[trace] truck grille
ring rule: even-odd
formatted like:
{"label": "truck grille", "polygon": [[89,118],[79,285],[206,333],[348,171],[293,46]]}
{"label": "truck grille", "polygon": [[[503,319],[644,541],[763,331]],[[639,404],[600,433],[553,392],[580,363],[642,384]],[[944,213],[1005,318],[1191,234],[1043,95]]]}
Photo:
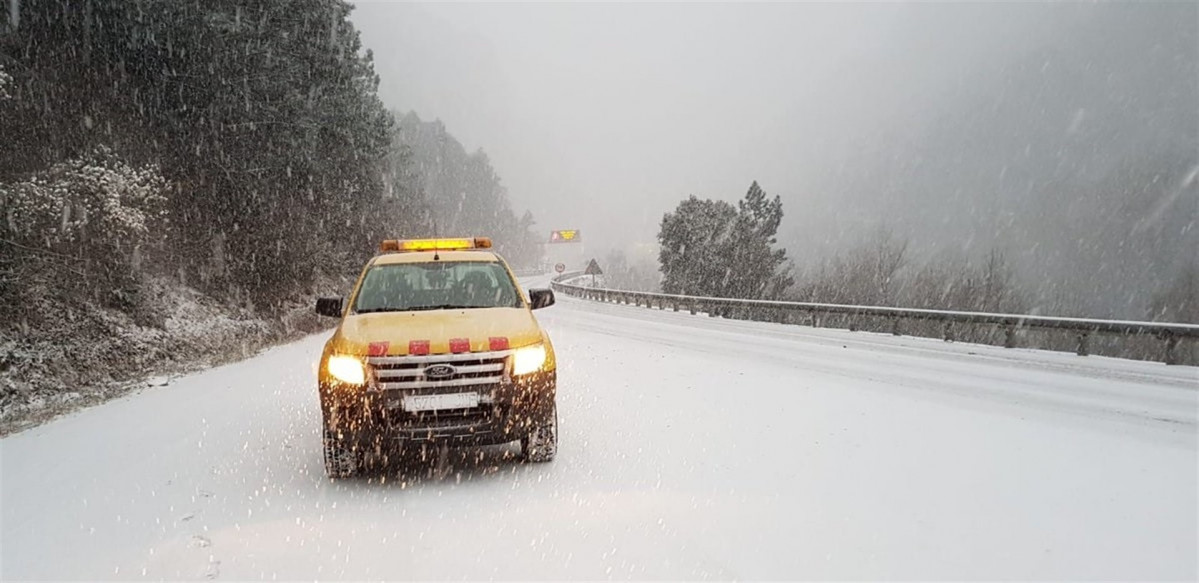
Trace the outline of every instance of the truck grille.
{"label": "truck grille", "polygon": [[[447,354],[420,356],[399,356],[367,357],[367,363],[370,367],[375,387],[383,391],[449,388],[464,388],[476,385],[495,385],[502,381],[506,373],[508,357],[512,351],[497,351],[478,353]],[[451,374],[429,375],[440,371],[436,369],[451,370]]]}
{"label": "truck grille", "polygon": [[[382,392],[389,422],[392,426],[412,430],[429,431],[428,437],[435,437],[439,432],[465,429],[486,424],[494,419],[498,412],[494,393],[507,376],[508,362],[511,351],[415,356],[396,356],[370,357],[366,358],[373,389]],[[405,411],[402,404],[405,396],[457,393],[476,392],[480,395],[479,406],[465,409],[446,409],[430,411]]]}

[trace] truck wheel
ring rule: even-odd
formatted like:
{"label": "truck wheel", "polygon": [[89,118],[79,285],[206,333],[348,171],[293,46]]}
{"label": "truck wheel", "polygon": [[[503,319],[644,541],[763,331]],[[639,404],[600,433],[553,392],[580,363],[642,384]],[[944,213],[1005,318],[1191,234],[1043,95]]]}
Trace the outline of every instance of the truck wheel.
{"label": "truck wheel", "polygon": [[353,442],[332,430],[326,429],[323,435],[323,442],[325,469],[328,477],[335,479],[353,477],[359,469],[361,452],[355,450]]}
{"label": "truck wheel", "polygon": [[533,425],[528,433],[521,441],[523,455],[527,461],[535,463],[543,463],[553,461],[557,448],[557,417],[556,404],[544,420]]}

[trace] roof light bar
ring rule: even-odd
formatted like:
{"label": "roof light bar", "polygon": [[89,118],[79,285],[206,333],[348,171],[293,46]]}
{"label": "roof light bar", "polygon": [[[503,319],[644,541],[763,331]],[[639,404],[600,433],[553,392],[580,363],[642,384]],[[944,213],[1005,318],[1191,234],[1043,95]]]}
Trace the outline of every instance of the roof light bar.
{"label": "roof light bar", "polygon": [[400,240],[383,240],[380,245],[380,252],[438,251],[443,251],[469,249],[490,249],[492,245],[491,239],[486,237],[468,238],[422,239]]}

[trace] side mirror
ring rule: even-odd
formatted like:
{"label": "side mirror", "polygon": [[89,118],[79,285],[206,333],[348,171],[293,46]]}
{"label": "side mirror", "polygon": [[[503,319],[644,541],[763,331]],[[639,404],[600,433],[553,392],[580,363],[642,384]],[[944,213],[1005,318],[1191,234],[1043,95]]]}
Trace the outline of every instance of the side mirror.
{"label": "side mirror", "polygon": [[327,298],[329,297],[317,298],[315,309],[316,313],[323,316],[334,317],[341,317],[343,310],[343,300],[339,297]]}
{"label": "side mirror", "polygon": [[550,289],[530,289],[529,292],[531,308],[535,310],[547,307],[553,305],[555,302],[555,297],[553,291]]}

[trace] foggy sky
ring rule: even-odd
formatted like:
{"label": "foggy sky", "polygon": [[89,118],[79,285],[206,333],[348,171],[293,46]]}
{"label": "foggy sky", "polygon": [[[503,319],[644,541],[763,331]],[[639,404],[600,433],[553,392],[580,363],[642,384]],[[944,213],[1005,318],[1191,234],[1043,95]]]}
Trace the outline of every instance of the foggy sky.
{"label": "foggy sky", "polygon": [[1036,206],[1055,176],[1066,183],[1103,178],[1105,164],[1120,162],[1129,149],[1166,150],[1194,166],[1196,153],[1199,9],[1196,4],[639,4],[429,5],[359,2],[353,15],[366,47],[374,51],[381,96],[389,106],[440,119],[469,148],[486,150],[518,209],[533,209],[540,228],[582,228],[594,248],[653,241],[661,215],[689,195],[736,200],[754,179],[769,193],[781,195],[786,213],[779,238],[800,265],[850,244],[884,222],[930,254],[946,247],[1020,244],[1036,228],[1022,217],[1044,214]]}
{"label": "foggy sky", "polygon": [[[899,39],[891,27],[905,16],[898,6],[752,5],[434,5],[359,3],[353,18],[367,47],[374,50],[384,102],[443,122],[469,148],[484,147],[507,184],[516,205],[533,208],[544,227],[582,227],[596,238],[620,233],[606,227],[633,217],[638,237],[652,240],[660,215],[688,195],[735,199],[756,179],[794,208],[804,204],[804,178],[828,163],[857,136],[879,132],[888,119],[900,117],[921,98],[936,97],[927,83],[978,61],[973,55],[993,49],[993,37],[945,55],[926,30]],[[987,26],[968,26],[943,35],[952,41],[972,39]]]}

